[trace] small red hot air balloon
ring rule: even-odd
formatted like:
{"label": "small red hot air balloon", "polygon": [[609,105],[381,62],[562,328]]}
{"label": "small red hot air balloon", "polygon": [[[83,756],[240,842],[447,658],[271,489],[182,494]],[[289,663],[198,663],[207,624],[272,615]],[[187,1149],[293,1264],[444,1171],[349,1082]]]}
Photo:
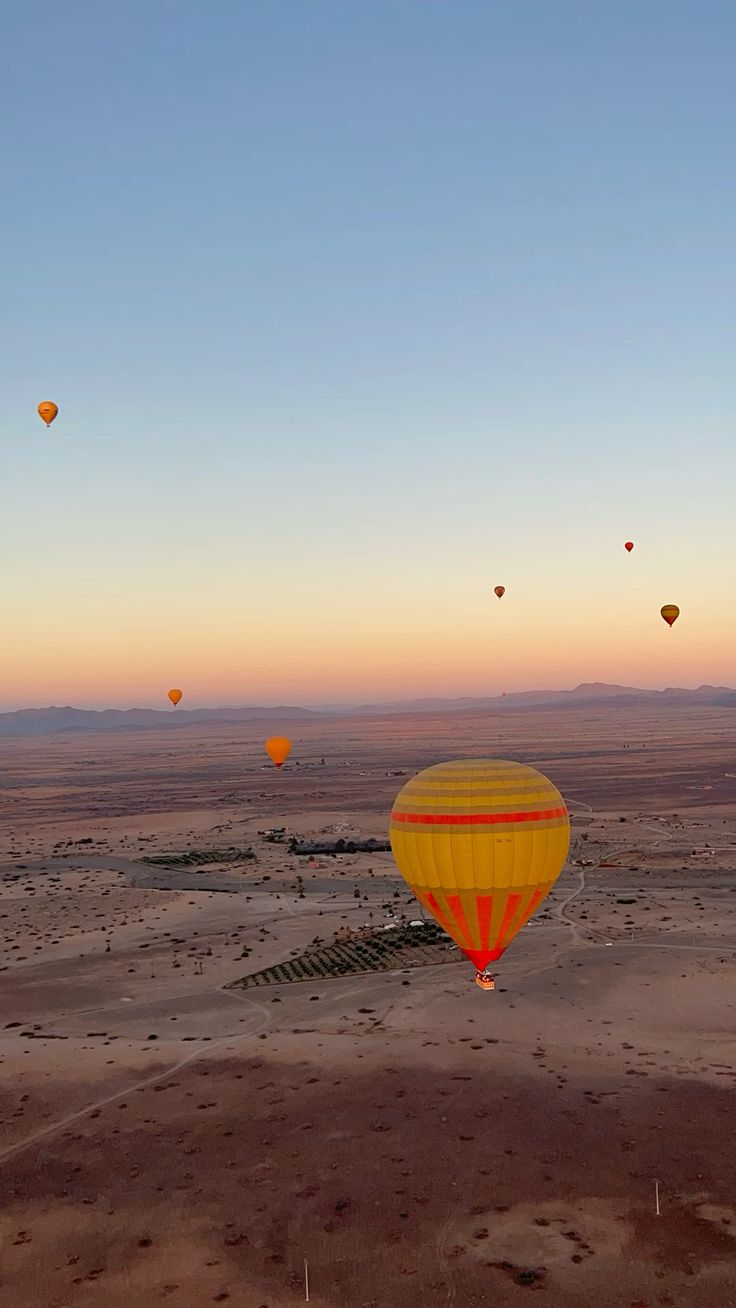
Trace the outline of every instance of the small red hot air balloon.
{"label": "small red hot air balloon", "polygon": [[680,610],[678,606],[673,604],[666,604],[660,610],[662,618],[670,628],[672,626],[679,616]]}
{"label": "small red hot air balloon", "polygon": [[505,591],[505,587],[502,585],[497,585],[494,589],[495,595],[500,599],[504,595]]}
{"label": "small red hot air balloon", "polygon": [[626,541],[624,547],[628,553],[632,552],[635,544],[631,541]]}

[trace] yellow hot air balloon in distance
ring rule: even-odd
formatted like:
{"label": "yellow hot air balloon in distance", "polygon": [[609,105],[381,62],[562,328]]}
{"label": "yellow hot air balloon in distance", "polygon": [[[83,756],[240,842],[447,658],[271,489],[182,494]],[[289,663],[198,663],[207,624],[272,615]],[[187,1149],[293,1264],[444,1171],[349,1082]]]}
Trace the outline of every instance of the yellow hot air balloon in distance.
{"label": "yellow hot air balloon in distance", "polygon": [[569,846],[570,826],[566,804],[556,787],[536,769],[510,760],[468,759],[437,764],[418,773],[399,791],[391,813],[389,833],[394,858],[402,875],[423,906],[447,932],[477,968],[476,981],[485,989],[492,989],[492,979],[485,971],[487,964],[499,958],[545,897],[563,869]]}
{"label": "yellow hot air balloon in distance", "polygon": [[265,749],[274,764],[277,768],[281,767],[287,758],[291,750],[291,739],[284,737],[276,736],[268,739],[265,743]]}
{"label": "yellow hot air balloon in distance", "polygon": [[660,611],[662,617],[669,627],[673,627],[672,626],[679,616],[680,610],[678,606],[673,604],[665,604]]}
{"label": "yellow hot air balloon in distance", "polygon": [[47,426],[48,427],[55,419],[58,414],[58,407],[54,402],[48,401],[42,401],[37,408],[37,412]]}
{"label": "yellow hot air balloon in distance", "polygon": [[168,693],[168,697],[174,706],[175,708],[182,698],[183,692],[179,689],[173,688]]}

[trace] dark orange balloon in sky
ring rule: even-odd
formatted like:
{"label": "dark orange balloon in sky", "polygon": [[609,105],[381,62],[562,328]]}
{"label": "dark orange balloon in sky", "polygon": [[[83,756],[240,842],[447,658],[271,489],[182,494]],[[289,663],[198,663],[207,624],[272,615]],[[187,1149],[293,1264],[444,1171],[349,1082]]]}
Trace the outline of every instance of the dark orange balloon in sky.
{"label": "dark orange balloon in sky", "polygon": [[179,689],[173,688],[168,693],[168,697],[174,706],[176,707],[182,698],[183,692]]}
{"label": "dark orange balloon in sky", "polygon": [[37,408],[37,412],[47,426],[48,427],[55,419],[58,414],[58,407],[54,402],[48,401],[42,401]]}
{"label": "dark orange balloon in sky", "polygon": [[494,589],[495,595],[500,599],[504,595],[505,591],[505,587],[502,585],[497,585]]}
{"label": "dark orange balloon in sky", "polygon": [[679,616],[680,610],[678,606],[673,604],[666,604],[661,609],[661,615],[665,622],[671,627]]}
{"label": "dark orange balloon in sky", "polygon": [[265,743],[265,749],[275,766],[279,768],[283,765],[291,750],[291,739],[284,737],[276,736],[268,739]]}
{"label": "dark orange balloon in sky", "polygon": [[634,543],[630,541],[626,541],[624,547],[629,554],[634,548]]}

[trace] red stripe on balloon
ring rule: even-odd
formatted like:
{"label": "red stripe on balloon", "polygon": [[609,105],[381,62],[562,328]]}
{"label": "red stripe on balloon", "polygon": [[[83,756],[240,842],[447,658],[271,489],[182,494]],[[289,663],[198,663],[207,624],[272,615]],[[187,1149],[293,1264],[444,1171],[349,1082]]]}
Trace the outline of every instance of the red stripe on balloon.
{"label": "red stripe on balloon", "polygon": [[451,923],[439,905],[434,895],[430,893],[426,897],[426,902],[430,909],[448,933],[452,935]]}
{"label": "red stripe on balloon", "polygon": [[486,895],[480,895],[476,897],[476,902],[481,948],[487,949],[489,944],[490,930],[492,907],[492,896]]}
{"label": "red stripe on balloon", "polygon": [[459,895],[450,896],[446,894],[446,902],[452,913],[459,930],[467,947],[472,949],[474,944],[465,914],[461,898]]}
{"label": "red stripe on balloon", "polygon": [[548,886],[543,889],[539,889],[535,891],[527,908],[525,909],[519,924],[519,929],[524,925],[547,892]]}
{"label": "red stripe on balloon", "polygon": [[495,942],[495,949],[500,949],[522,898],[522,894],[509,894],[507,899],[504,913],[498,935]]}
{"label": "red stripe on balloon", "polygon": [[430,825],[488,825],[515,822],[522,822],[553,819],[568,816],[566,807],[534,811],[484,814],[480,813],[462,814],[414,813],[392,811],[391,820],[397,822],[419,823]]}

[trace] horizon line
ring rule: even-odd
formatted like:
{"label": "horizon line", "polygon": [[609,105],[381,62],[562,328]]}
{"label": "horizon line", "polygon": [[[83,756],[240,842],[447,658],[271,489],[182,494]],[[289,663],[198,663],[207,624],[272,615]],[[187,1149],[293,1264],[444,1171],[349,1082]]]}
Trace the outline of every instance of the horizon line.
{"label": "horizon line", "polygon": [[109,712],[131,713],[138,712],[154,712],[171,717],[197,712],[285,711],[290,709],[317,713],[348,712],[357,710],[417,704],[474,702],[492,700],[514,699],[520,696],[573,694],[582,690],[612,690],[625,693],[658,694],[669,692],[695,693],[705,690],[735,692],[736,687],[703,682],[696,685],[679,686],[663,685],[643,687],[612,682],[591,681],[578,683],[571,687],[535,687],[505,691],[452,694],[410,695],[377,700],[358,699],[354,701],[314,702],[289,703],[284,701],[237,703],[201,703],[173,708],[157,703],[130,703],[123,706],[113,704],[99,705],[64,703],[4,707],[0,704],[0,714],[58,712],[63,711],[104,713]]}

